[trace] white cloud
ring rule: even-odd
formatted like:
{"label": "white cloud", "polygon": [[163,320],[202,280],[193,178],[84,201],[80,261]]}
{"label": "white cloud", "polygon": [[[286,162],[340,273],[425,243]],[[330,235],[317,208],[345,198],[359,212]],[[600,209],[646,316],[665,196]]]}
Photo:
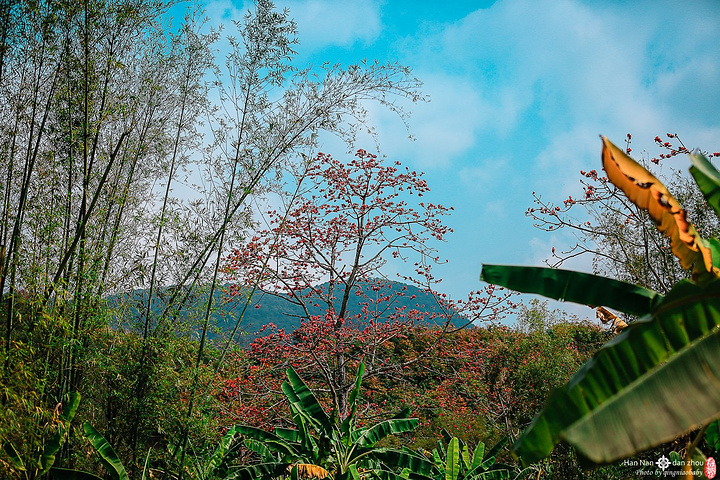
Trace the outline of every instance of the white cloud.
{"label": "white cloud", "polygon": [[[650,136],[649,140],[665,125],[681,125],[686,122],[676,119],[676,101],[697,108],[707,117],[720,100],[716,82],[719,71],[717,40],[717,29],[708,25],[707,10],[718,10],[704,4],[706,8],[695,11],[687,6],[667,12],[668,4],[658,4],[655,9],[612,6],[606,8],[592,7],[576,1],[541,2],[519,0],[498,2],[490,8],[479,10],[450,26],[434,37],[423,39],[407,47],[408,63],[421,66],[421,70],[452,70],[459,81],[463,79],[486,110],[494,114],[489,121],[487,114],[477,117],[476,131],[507,135],[526,122],[532,122],[547,138],[573,131],[592,131],[593,138],[599,133],[617,130]],[[715,37],[705,37],[702,44],[690,39],[693,22],[701,22],[703,34],[714,31]],[[668,14],[678,13],[678,18],[670,20],[671,29],[664,26]],[[709,106],[700,104],[700,97],[713,99]],[[661,55],[655,48],[664,48]]]}
{"label": "white cloud", "polygon": [[357,42],[370,43],[378,37],[382,29],[380,17],[380,7],[377,2],[370,0],[289,0],[277,2],[279,8],[288,7],[290,14],[296,21],[302,48],[318,49],[329,46],[340,46],[347,47]]}
{"label": "white cloud", "polygon": [[458,182],[469,188],[477,188],[483,185],[489,185],[503,178],[503,171],[507,169],[509,165],[509,159],[505,156],[490,158],[485,158],[477,164],[463,167],[458,170]]}
{"label": "white cloud", "polygon": [[[381,106],[373,104],[368,105],[369,123],[375,126],[382,153],[395,160],[399,160],[426,169],[448,166],[453,161],[465,155],[476,145],[478,125],[483,125],[492,118],[492,111],[480,98],[470,82],[466,79],[436,72],[429,73],[413,72],[424,82],[423,93],[430,97],[430,102],[406,106],[412,113],[409,121],[410,133],[415,139],[410,141],[406,127],[396,114]],[[367,142],[367,137],[360,140]]]}

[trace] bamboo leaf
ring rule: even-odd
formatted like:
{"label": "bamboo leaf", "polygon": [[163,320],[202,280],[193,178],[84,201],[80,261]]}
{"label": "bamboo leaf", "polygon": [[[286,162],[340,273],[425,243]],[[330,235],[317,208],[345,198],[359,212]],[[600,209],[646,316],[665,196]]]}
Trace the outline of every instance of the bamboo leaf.
{"label": "bamboo leaf", "polygon": [[658,305],[653,313],[635,322],[605,345],[573,376],[565,387],[553,391],[545,406],[513,446],[514,451],[526,465],[546,457],[559,441],[566,440],[577,448],[583,456],[596,463],[612,462],[672,439],[720,416],[720,279],[701,285],[688,281],[679,282]]}
{"label": "bamboo leaf", "polygon": [[99,432],[87,422],[82,425],[86,436],[100,456],[101,461],[110,475],[115,480],[129,480],[129,477],[115,450]]}
{"label": "bamboo leaf", "polygon": [[554,299],[595,306],[606,306],[629,314],[642,315],[649,313],[662,298],[662,295],[654,291],[625,282],[590,274],[566,270],[536,267],[493,265],[482,265],[481,280],[525,293],[535,293]]}
{"label": "bamboo leaf", "polygon": [[634,161],[605,137],[601,137],[603,142],[602,163],[609,180],[623,192],[638,207],[647,211],[658,227],[670,240],[672,251],[685,269],[694,268],[694,273],[714,272],[710,250],[704,246],[701,238],[693,226],[687,219],[686,212],[661,182],[643,167]]}

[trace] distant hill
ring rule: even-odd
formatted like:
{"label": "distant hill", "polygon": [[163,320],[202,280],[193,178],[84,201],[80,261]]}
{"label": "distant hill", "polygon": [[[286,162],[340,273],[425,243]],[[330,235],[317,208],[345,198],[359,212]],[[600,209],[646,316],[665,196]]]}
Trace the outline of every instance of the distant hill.
{"label": "distant hill", "polygon": [[[274,295],[256,293],[247,308],[235,338],[241,343],[247,343],[258,336],[263,326],[272,323],[286,331],[292,331],[301,324],[303,312],[300,307]],[[380,291],[374,291],[371,283],[361,284],[363,294],[358,296],[351,294],[348,311],[349,317],[361,312],[362,302],[403,291],[404,295],[395,296],[392,305],[380,319],[385,319],[398,308],[408,311],[415,309],[426,313],[441,312],[433,296],[415,286],[399,282],[385,282],[385,286]],[[247,297],[241,294],[232,296],[228,293],[228,288],[224,286],[214,293],[212,320],[213,329],[210,335],[214,338],[230,334],[241,314]],[[147,301],[148,290],[136,290],[129,293],[110,296],[107,300],[117,313],[115,320],[116,325],[140,331],[142,328],[139,323]],[[176,329],[197,335],[200,330],[199,326],[207,304],[207,292],[197,295],[188,301],[186,307],[177,315],[184,320],[176,323]],[[165,303],[171,295],[171,289],[165,287],[156,293],[152,309],[156,318],[165,308]],[[320,308],[315,308],[312,314],[320,315],[325,312]]]}

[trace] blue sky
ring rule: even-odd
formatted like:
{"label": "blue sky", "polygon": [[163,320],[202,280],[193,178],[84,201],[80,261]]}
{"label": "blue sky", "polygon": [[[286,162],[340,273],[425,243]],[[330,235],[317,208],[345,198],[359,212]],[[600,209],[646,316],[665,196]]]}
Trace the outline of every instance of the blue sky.
{"label": "blue sky", "polygon": [[[502,0],[495,2],[462,1],[352,0],[276,1],[279,8],[287,7],[299,28],[298,65],[329,63],[351,64],[362,60],[397,61],[412,68],[431,102],[413,106],[409,125],[416,141],[410,141],[401,122],[387,111],[370,107],[371,122],[377,127],[382,154],[425,173],[433,202],[456,207],[448,222],[455,232],[438,249],[449,264],[436,268],[436,274],[444,279],[439,289],[458,299],[481,286],[478,278],[482,263],[541,265],[553,246],[560,248],[573,242],[563,232],[552,234],[536,230],[524,213],[531,204],[534,191],[557,201],[581,193],[578,170],[599,169],[600,133],[619,143],[632,132],[634,153],[646,150],[655,156],[653,137],[664,132],[678,132],[687,146],[720,151],[720,1],[560,1]],[[241,18],[244,7],[240,0],[210,0],[207,13],[214,18]],[[337,157],[345,151],[330,140],[322,148]],[[570,266],[589,271],[589,257]],[[685,159],[677,157],[670,166],[686,169]],[[371,150],[373,143],[365,138],[356,146]]]}

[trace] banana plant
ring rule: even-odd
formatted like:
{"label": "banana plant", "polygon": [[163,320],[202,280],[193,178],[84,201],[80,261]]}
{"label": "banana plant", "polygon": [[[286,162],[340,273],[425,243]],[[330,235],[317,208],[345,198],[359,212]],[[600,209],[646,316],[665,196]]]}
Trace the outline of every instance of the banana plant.
{"label": "banana plant", "polygon": [[55,432],[44,443],[42,451],[38,451],[26,458],[18,451],[15,445],[7,441],[3,442],[2,447],[12,468],[17,472],[19,477],[30,480],[47,474],[53,466],[58,452],[67,438],[71,423],[77,411],[81,397],[79,393],[71,392],[66,395],[63,405],[63,411],[59,414]]}
{"label": "banana plant", "polygon": [[[686,213],[661,182],[603,136],[602,162],[608,179],[639,207],[646,210],[669,241],[671,248],[683,267],[692,271],[692,278],[679,282],[665,295],[627,283],[589,274],[556,269],[490,265],[483,265],[481,280],[523,292],[536,293],[557,299],[583,304],[608,307],[640,317],[605,345],[573,375],[567,384],[551,393],[544,407],[513,445],[513,451],[525,466],[549,456],[555,445],[562,441],[572,444],[584,461],[596,464],[613,462],[668,441],[706,425],[720,416],[720,241],[702,239],[687,218]],[[720,174],[703,155],[691,154],[691,172],[710,206],[720,214]]]}
{"label": "banana plant", "polygon": [[[83,425],[85,436],[90,442],[100,457],[101,462],[110,476],[114,480],[129,480],[129,477],[124,467],[115,450],[105,438],[89,423],[85,422]],[[53,467],[50,474],[57,480],[101,480],[103,478],[85,471]],[[143,480],[146,474],[143,471]]]}
{"label": "banana plant", "polygon": [[227,478],[249,479],[308,478],[344,480],[409,478],[410,472],[420,475],[430,474],[434,464],[412,451],[378,447],[377,443],[390,435],[404,433],[415,429],[419,423],[418,419],[406,417],[410,413],[406,409],[394,418],[366,427],[357,427],[357,401],[365,365],[360,364],[353,389],[349,398],[349,415],[341,421],[336,414],[328,415],[310,389],[291,367],[287,371],[288,380],[281,387],[287,398],[296,429],[276,428],[271,432],[248,426],[237,426],[237,431],[242,434],[245,446],[260,456],[260,463],[229,471]]}
{"label": "banana plant", "polygon": [[[236,459],[242,446],[238,426],[232,426],[224,434],[214,452],[208,457],[189,455],[190,460],[186,466],[190,474],[190,478],[201,480],[208,480],[223,479],[227,477],[231,462]],[[179,457],[182,451],[181,445],[171,443],[167,449],[174,455]]]}
{"label": "banana plant", "polygon": [[501,480],[510,479],[512,467],[496,462],[496,455],[508,441],[507,436],[485,453],[485,446],[483,442],[478,443],[471,457],[467,444],[458,438],[451,435],[443,429],[443,437],[447,443],[447,447],[439,440],[437,448],[431,452],[425,452],[426,456],[431,457],[435,465],[435,470],[430,477],[434,480]]}

